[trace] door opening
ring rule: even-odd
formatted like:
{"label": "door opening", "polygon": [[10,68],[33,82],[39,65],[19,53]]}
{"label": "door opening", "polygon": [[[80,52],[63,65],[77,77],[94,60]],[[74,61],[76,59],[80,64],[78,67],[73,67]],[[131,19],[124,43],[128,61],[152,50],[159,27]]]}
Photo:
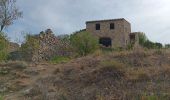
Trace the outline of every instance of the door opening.
{"label": "door opening", "polygon": [[112,43],[112,42],[111,38],[109,38],[103,37],[105,38],[100,38],[99,40],[99,44],[100,44],[106,47],[111,47]]}

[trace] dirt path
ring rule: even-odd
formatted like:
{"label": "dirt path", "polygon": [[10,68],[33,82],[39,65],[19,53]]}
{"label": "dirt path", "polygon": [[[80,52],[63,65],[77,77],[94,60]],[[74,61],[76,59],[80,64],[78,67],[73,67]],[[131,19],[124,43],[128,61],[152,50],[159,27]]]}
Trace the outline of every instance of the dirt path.
{"label": "dirt path", "polygon": [[25,82],[26,83],[26,87],[22,89],[17,92],[11,93],[5,96],[5,100],[18,100],[17,96],[18,97],[25,93],[29,92],[29,89],[30,91],[32,85],[36,83],[36,81],[42,77],[47,76],[45,75],[50,75],[57,67],[57,65],[47,64],[43,63],[45,64],[31,65],[31,67],[29,67],[25,70],[33,70],[39,74],[35,75],[29,75],[29,78],[25,79],[26,78],[20,79],[18,79],[22,82]]}

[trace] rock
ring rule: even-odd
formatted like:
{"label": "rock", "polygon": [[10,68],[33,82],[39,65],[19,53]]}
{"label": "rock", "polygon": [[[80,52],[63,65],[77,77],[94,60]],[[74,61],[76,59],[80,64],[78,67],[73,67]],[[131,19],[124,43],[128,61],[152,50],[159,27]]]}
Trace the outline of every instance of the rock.
{"label": "rock", "polygon": [[30,94],[30,93],[32,89],[32,87],[27,89],[26,89],[22,91],[22,94],[26,95]]}
{"label": "rock", "polygon": [[0,93],[3,93],[7,91],[8,90],[7,87],[3,86],[0,86]]}

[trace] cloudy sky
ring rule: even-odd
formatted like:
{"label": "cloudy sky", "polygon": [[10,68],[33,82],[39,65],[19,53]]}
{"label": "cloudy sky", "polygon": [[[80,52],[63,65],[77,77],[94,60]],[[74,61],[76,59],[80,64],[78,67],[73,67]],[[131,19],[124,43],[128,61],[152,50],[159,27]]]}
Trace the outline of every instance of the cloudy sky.
{"label": "cloudy sky", "polygon": [[23,34],[21,33],[27,32],[35,34],[39,33],[39,32],[48,28],[51,28],[56,35],[63,34],[69,34],[75,31],[85,28],[85,22],[87,21],[94,20],[109,19],[120,18],[124,18],[130,22],[132,27],[132,31],[134,32],[138,31],[146,33],[146,34],[150,40],[160,42],[165,44],[166,43],[170,43],[170,0],[17,0],[17,4],[19,7],[23,12],[23,18],[19,20],[15,21],[15,23],[11,26],[6,29],[6,31],[11,39],[11,40],[19,42],[22,38]]}

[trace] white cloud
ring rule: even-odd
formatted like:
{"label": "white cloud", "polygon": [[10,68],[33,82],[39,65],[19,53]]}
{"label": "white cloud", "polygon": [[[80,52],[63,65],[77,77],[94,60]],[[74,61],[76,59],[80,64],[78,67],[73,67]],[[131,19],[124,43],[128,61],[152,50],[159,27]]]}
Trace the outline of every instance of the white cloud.
{"label": "white cloud", "polygon": [[14,29],[17,28],[20,30],[26,31],[30,31],[34,33],[37,33],[48,28],[52,28],[56,34],[70,33],[76,31],[80,29],[85,28],[85,21],[89,20],[106,19],[118,18],[123,17],[130,21],[132,25],[132,30],[135,31],[141,31],[145,32],[148,37],[153,41],[156,41],[164,43],[170,43],[170,26],[169,22],[170,14],[170,1],[168,0],[117,0],[119,1],[111,0],[47,0],[18,0],[18,6],[23,10],[24,14],[24,15],[23,19],[19,20],[19,23],[13,25],[11,29],[9,29],[11,33],[17,31],[18,29]]}

